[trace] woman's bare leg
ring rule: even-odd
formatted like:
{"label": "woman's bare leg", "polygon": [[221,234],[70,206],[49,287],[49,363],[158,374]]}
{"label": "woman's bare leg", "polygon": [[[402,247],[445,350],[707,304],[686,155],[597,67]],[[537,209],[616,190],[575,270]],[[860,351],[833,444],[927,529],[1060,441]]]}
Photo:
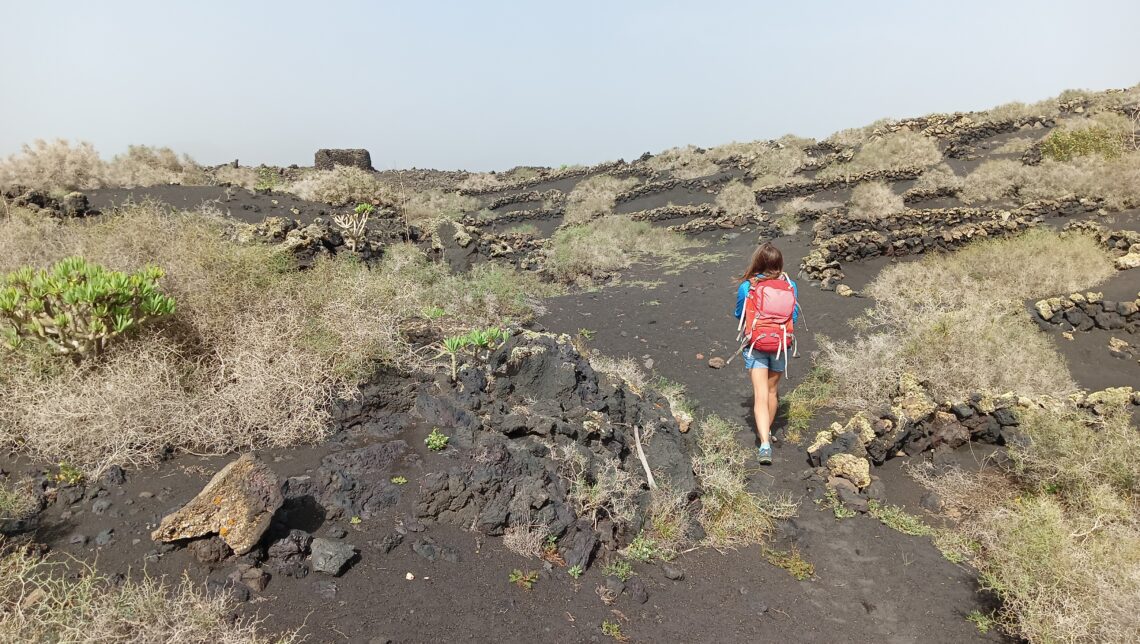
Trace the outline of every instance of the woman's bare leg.
{"label": "woman's bare leg", "polygon": [[754,392],[754,412],[757,434],[763,446],[770,443],[770,428],[772,420],[772,416],[769,410],[770,397],[775,394],[769,392],[769,371],[765,368],[754,368],[748,370]]}
{"label": "woman's bare leg", "polygon": [[769,429],[768,433],[770,434],[771,426],[774,422],[778,411],[778,383],[782,376],[782,372],[769,371],[767,377],[768,395]]}

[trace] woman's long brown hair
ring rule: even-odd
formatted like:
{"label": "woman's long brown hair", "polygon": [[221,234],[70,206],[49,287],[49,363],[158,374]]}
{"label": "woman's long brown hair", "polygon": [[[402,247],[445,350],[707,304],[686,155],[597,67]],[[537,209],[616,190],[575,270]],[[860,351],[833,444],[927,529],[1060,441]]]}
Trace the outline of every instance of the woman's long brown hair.
{"label": "woman's long brown hair", "polygon": [[769,242],[765,242],[754,251],[747,270],[741,279],[748,280],[758,276],[763,276],[771,278],[777,277],[783,272],[783,259],[781,251]]}

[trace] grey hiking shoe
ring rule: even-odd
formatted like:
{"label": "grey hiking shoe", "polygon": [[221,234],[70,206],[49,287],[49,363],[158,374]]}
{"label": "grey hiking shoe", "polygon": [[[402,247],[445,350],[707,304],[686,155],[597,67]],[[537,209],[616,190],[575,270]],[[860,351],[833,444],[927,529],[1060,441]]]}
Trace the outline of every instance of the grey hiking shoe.
{"label": "grey hiking shoe", "polygon": [[769,446],[762,446],[758,448],[758,458],[760,464],[769,465],[772,463],[772,448]]}

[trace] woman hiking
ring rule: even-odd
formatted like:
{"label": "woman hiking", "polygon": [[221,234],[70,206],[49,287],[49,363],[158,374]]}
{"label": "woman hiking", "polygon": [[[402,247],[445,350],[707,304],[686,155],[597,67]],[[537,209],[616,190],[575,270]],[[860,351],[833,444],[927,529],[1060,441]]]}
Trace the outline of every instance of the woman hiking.
{"label": "woman hiking", "polygon": [[756,249],[737,289],[735,316],[739,321],[740,337],[745,369],[749,375],[754,393],[754,414],[757,434],[760,441],[758,455],[760,464],[772,464],[772,453],[770,432],[778,407],[777,392],[778,382],[786,369],[788,349],[794,344],[793,324],[798,317],[798,290],[795,283],[783,272],[783,257],[779,249],[769,242],[765,242]]}

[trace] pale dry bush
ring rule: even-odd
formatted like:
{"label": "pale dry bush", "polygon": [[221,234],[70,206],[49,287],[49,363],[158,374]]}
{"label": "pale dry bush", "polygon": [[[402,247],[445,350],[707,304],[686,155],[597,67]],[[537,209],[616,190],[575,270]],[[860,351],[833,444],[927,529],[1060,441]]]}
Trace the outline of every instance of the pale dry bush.
{"label": "pale dry bush", "polygon": [[748,165],[749,172],[755,176],[766,176],[789,177],[794,175],[803,165],[809,161],[809,157],[800,146],[789,143],[777,146],[765,146],[756,150]]}
{"label": "pale dry bush", "polygon": [[868,141],[876,130],[890,124],[893,120],[886,118],[876,121],[866,126],[844,129],[834,133],[823,141],[827,142],[842,148],[852,148],[863,144]]}
{"label": "pale dry bush", "polygon": [[466,213],[475,211],[479,209],[480,203],[477,198],[461,195],[457,193],[432,189],[423,191],[408,193],[398,201],[397,208],[402,214],[406,215],[408,222],[431,229],[440,222],[447,220],[454,220]]}
{"label": "pale dry bush", "polygon": [[796,503],[786,498],[774,498],[754,493],[748,489],[749,470],[748,465],[753,457],[750,450],[743,449],[737,441],[737,434],[748,432],[745,428],[716,416],[709,416],[702,421],[696,431],[699,451],[693,458],[693,470],[702,488],[701,507],[697,519],[706,533],[705,544],[719,550],[734,548],[763,542],[771,533],[776,520],[791,518],[798,509]]}
{"label": "pale dry bush", "polygon": [[733,216],[742,215],[752,217],[760,214],[761,209],[756,200],[755,192],[746,184],[738,180],[734,180],[723,187],[716,197],[715,204],[728,214]]}
{"label": "pale dry bush", "polygon": [[585,223],[596,218],[612,214],[617,196],[636,185],[639,181],[634,178],[620,178],[609,175],[595,175],[578,182],[567,197],[564,220],[566,223],[575,224]]}
{"label": "pale dry bush", "polygon": [[941,163],[922,173],[916,181],[912,189],[916,191],[932,191],[944,189],[960,190],[963,184],[963,179],[956,174],[946,163]]}
{"label": "pale dry bush", "polygon": [[994,159],[985,161],[964,178],[962,188],[959,192],[959,199],[968,204],[1004,200],[1012,198],[1016,193],[1017,188],[1024,182],[1024,178],[1031,170],[1018,160],[1008,159]]}
{"label": "pale dry bush", "polygon": [[774,175],[761,175],[754,179],[751,186],[754,191],[764,188],[776,186],[808,183],[811,181],[805,177],[796,175],[787,177]]}
{"label": "pale dry bush", "polygon": [[588,458],[577,445],[562,445],[555,448],[553,456],[559,467],[560,474],[568,483],[567,499],[574,507],[578,518],[589,518],[595,525],[601,518],[608,518],[616,524],[631,524],[636,520],[638,511],[638,497],[641,491],[641,480],[622,468],[621,462],[615,457],[601,456],[592,473]]}
{"label": "pale dry bush", "polygon": [[101,188],[104,184],[104,163],[93,146],[86,142],[79,142],[74,146],[63,138],[49,142],[39,139],[30,144],[23,144],[21,153],[10,156],[0,164],[0,190],[19,185],[32,189],[68,191]]}
{"label": "pale dry bush", "polygon": [[836,201],[826,200],[817,200],[812,197],[803,196],[793,198],[782,204],[778,210],[779,214],[789,216],[797,216],[803,213],[810,212],[819,212],[831,210],[842,207],[842,203]]}
{"label": "pale dry bush", "polygon": [[586,225],[571,226],[557,231],[547,252],[546,269],[559,281],[572,282],[581,276],[598,276],[629,267],[635,258],[643,256],[661,259],[675,256],[680,250],[702,246],[703,242],[652,225],[647,222],[632,221],[628,216],[609,216]]}
{"label": "pale dry bush", "polygon": [[1026,152],[1038,139],[1031,137],[1015,137],[1008,140],[992,151],[997,154],[1007,154],[1020,155]]}
{"label": "pale dry bush", "polygon": [[592,368],[596,371],[609,375],[625,383],[636,393],[645,392],[649,380],[639,364],[633,357],[617,358],[598,353],[592,350],[587,356]]}
{"label": "pale dry bush", "polygon": [[504,182],[494,173],[483,172],[470,174],[456,186],[460,189],[471,190],[491,190],[503,186]]}
{"label": "pale dry bush", "polygon": [[1023,300],[1089,288],[1113,273],[1108,254],[1092,239],[1077,235],[1063,236],[1038,230],[1018,237],[978,242],[952,254],[925,257],[920,261],[888,267],[864,290],[876,303],[859,324],[868,330],[849,341],[820,340],[825,364],[835,377],[836,405],[842,409],[856,411],[880,406],[891,398],[903,373],[910,373],[929,382],[935,398],[958,400],[973,392],[1005,393],[1011,390],[1023,395],[1066,395],[1076,389],[1066,366],[1050,338],[1037,332],[1020,306]]}
{"label": "pale dry bush", "polygon": [[1016,101],[999,105],[979,114],[985,121],[997,123],[1033,118],[1052,118],[1059,114],[1055,99],[1047,99],[1036,103],[1028,104]]}
{"label": "pale dry bush", "polygon": [[[228,619],[236,604],[228,593],[206,594],[186,577],[175,587],[149,577],[139,580],[129,578],[117,584],[99,574],[92,568],[78,562],[67,564],[46,562],[17,547],[0,542],[7,552],[0,556],[0,640],[11,642],[65,642],[79,644],[111,642],[192,643],[225,642],[239,644],[281,643],[299,641],[298,632],[290,631],[271,636],[263,629],[263,620],[247,617]],[[78,574],[68,573],[70,568],[78,568]]]}
{"label": "pale dry bush", "polygon": [[1025,166],[1018,161],[1006,159],[992,160],[985,162],[967,176],[959,197],[968,204],[1015,199],[1025,202],[1071,196],[1104,199],[1106,208],[1120,210],[1140,205],[1140,152],[1129,152],[1112,159],[1106,159],[1097,155],[1077,157],[1065,162],[1046,159],[1036,166]]}
{"label": "pale dry bush", "polygon": [[912,476],[939,494],[959,521],[953,529],[979,575],[982,587],[995,592],[1003,599],[997,620],[1008,634],[1032,641],[1131,642],[1140,627],[1140,618],[1132,608],[1140,594],[1140,511],[1135,497],[1140,484],[1140,440],[1127,409],[1117,408],[1100,417],[1057,403],[1046,406],[1021,410],[1019,428],[1024,439],[1011,444],[1008,451],[1016,467],[1003,476],[990,469],[970,474],[956,468],[941,474],[926,468],[912,468]]}
{"label": "pale dry bush", "polygon": [[284,190],[306,200],[325,203],[336,206],[354,205],[358,203],[391,204],[395,202],[395,198],[391,192],[380,180],[375,173],[356,167],[339,165],[330,170],[313,170],[300,179],[286,186]]}
{"label": "pale dry bush", "polygon": [[251,167],[245,166],[234,167],[228,164],[214,168],[211,172],[213,183],[221,185],[226,184],[243,188],[250,190],[254,190],[258,185],[261,179],[257,169]]}
{"label": "pale dry bush", "polygon": [[719,172],[719,165],[705,153],[695,146],[687,146],[668,149],[655,155],[646,162],[649,167],[659,172],[668,172],[674,177],[680,179],[695,179],[713,175]]}
{"label": "pale dry bush", "polygon": [[107,359],[73,368],[39,364],[25,354],[0,353],[0,393],[7,402],[0,411],[0,442],[47,460],[69,460],[94,473],[113,463],[150,463],[168,448],[218,453],[246,447],[284,446],[321,440],[329,430],[328,404],[381,363],[408,369],[427,366],[400,334],[402,321],[420,316],[425,308],[437,307],[446,312],[439,325],[448,333],[524,320],[531,314],[529,299],[550,291],[535,276],[483,265],[465,275],[454,275],[413,246],[392,246],[375,270],[344,258],[321,260],[303,273],[291,269],[289,258],[268,245],[240,246],[225,239],[230,223],[208,214],[172,213],[154,204],[143,204],[88,222],[45,223],[42,218],[19,216],[0,224],[0,272],[24,265],[42,266],[74,254],[118,270],[133,270],[150,263],[166,269],[161,288],[176,299],[178,311],[152,332],[108,353]]}
{"label": "pale dry bush", "polygon": [[503,537],[503,545],[509,550],[526,558],[539,558],[543,553],[543,549],[550,531],[545,526],[533,524],[516,524],[505,529]]}
{"label": "pale dry bush", "polygon": [[189,155],[179,155],[167,147],[156,148],[142,145],[130,145],[126,153],[117,155],[105,165],[105,174],[103,183],[108,186],[121,187],[140,187],[175,184],[182,185],[205,185],[208,180],[204,171]]}
{"label": "pale dry bush", "polygon": [[848,207],[848,213],[851,218],[866,221],[875,221],[901,212],[906,208],[902,195],[898,195],[886,183],[879,181],[873,181],[860,184],[853,189],[852,194]]}
{"label": "pale dry bush", "polygon": [[852,176],[868,172],[887,170],[922,169],[935,165],[942,161],[943,156],[935,140],[924,135],[905,130],[901,130],[870,139],[859,148],[849,162],[828,166],[818,173],[819,178],[836,178]]}
{"label": "pale dry bush", "polygon": [[649,514],[646,525],[643,529],[643,534],[652,541],[658,554],[667,559],[673,558],[690,542],[689,531],[693,519],[685,495],[675,493],[661,486],[651,491]]}

